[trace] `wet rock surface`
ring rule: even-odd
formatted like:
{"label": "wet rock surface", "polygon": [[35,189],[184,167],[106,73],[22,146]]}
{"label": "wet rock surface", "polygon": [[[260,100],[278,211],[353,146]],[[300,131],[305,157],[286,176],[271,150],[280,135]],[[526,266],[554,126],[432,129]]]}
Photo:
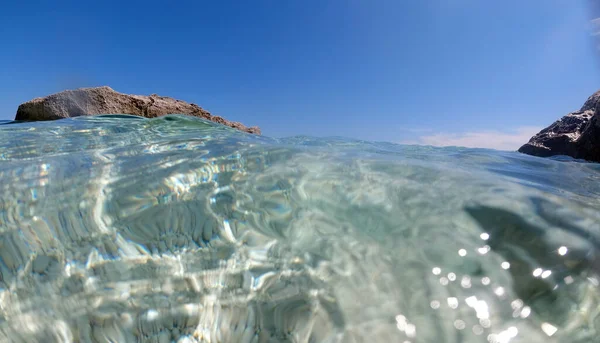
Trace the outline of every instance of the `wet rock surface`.
{"label": "wet rock surface", "polygon": [[600,162],[600,116],[598,113],[600,102],[600,90],[588,98],[580,110],[568,114],[555,122],[532,137],[529,141],[517,151],[527,154],[536,156],[547,157],[557,155],[566,155],[574,158],[587,160],[596,162]]}
{"label": "wet rock surface", "polygon": [[122,94],[107,86],[91,88],[82,88],[74,90],[68,90],[47,96],[33,99],[20,105],[15,116],[15,120],[32,121],[51,120],[81,116],[104,114],[124,114],[135,115],[148,118],[153,118],[170,114],[183,114],[202,118],[254,134],[261,134],[260,127],[247,127],[240,123],[227,120],[219,116],[214,116],[207,111],[195,104],[172,98],[153,94],[149,96]]}

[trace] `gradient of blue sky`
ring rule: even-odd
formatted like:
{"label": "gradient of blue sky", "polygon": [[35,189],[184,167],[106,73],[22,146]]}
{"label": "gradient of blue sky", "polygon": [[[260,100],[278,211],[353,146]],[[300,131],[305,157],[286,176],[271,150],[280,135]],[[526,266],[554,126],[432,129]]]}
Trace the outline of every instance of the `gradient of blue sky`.
{"label": "gradient of blue sky", "polygon": [[176,6],[167,2],[59,1],[4,3],[0,6],[0,119],[12,119],[19,103],[68,88],[108,85],[124,93],[167,95],[197,103],[213,113],[251,125],[259,125],[267,136],[286,136],[300,134],[323,136],[337,135],[373,140],[434,143],[484,135],[503,135],[517,141],[579,106],[600,86],[600,60],[591,41],[589,20],[595,16],[585,0],[430,0],[414,1],[392,0],[317,0],[291,1],[257,0],[253,1],[178,1]]}

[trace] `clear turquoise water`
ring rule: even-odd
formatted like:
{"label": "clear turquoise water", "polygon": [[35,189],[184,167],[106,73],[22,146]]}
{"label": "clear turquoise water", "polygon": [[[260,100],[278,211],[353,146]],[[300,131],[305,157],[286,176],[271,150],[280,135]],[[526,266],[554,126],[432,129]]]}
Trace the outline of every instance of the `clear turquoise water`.
{"label": "clear turquoise water", "polygon": [[249,135],[198,119],[176,116],[150,120],[126,116],[107,116],[32,123],[3,123],[0,128],[0,342],[521,342],[599,342],[600,316],[600,165],[532,157],[516,153],[477,149],[420,147],[339,139],[292,138],[279,140]]}

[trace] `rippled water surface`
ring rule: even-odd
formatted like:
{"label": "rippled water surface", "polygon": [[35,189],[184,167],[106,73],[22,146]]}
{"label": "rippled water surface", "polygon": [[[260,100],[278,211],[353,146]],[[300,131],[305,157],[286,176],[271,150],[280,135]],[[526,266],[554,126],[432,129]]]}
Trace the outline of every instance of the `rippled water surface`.
{"label": "rippled water surface", "polygon": [[600,342],[600,165],[532,157],[515,153],[476,149],[418,147],[337,139],[292,138],[279,140],[250,135],[197,119],[177,116],[149,120],[126,116],[107,116],[34,123],[3,123],[0,128],[0,342],[529,342]]}

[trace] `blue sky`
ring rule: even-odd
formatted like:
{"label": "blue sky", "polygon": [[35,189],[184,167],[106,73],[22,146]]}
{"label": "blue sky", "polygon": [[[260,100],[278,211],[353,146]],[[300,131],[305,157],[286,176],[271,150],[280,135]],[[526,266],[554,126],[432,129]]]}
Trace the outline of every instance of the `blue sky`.
{"label": "blue sky", "polygon": [[196,103],[217,115],[261,127],[265,135],[279,137],[301,134],[442,145],[453,144],[515,149],[539,129],[580,106],[600,85],[600,60],[591,38],[590,20],[597,16],[584,0],[426,0],[418,1],[386,0],[252,1],[179,1],[177,6],[161,2],[122,2],[100,1],[15,3],[0,5],[0,119],[13,119],[18,103],[65,89],[107,85],[123,93],[167,95]]}

